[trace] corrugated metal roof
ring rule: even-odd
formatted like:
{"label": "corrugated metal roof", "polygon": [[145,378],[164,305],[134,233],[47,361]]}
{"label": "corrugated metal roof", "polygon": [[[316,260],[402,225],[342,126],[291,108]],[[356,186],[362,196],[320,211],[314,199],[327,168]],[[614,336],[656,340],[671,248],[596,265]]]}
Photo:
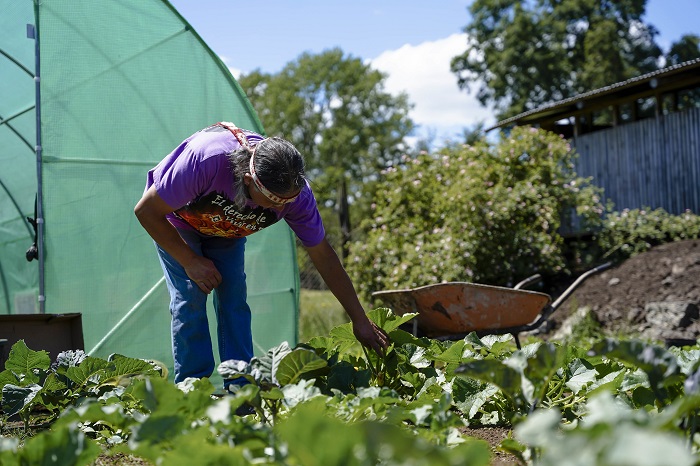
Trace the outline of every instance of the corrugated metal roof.
{"label": "corrugated metal roof", "polygon": [[686,73],[694,71],[698,68],[698,79],[700,82],[700,58],[698,58],[652,72],[601,88],[590,91],[565,99],[543,105],[535,109],[524,112],[520,114],[498,122],[492,127],[485,130],[487,131],[509,125],[525,119],[534,120],[536,115],[541,114],[553,114],[558,109],[563,109],[569,106],[595,98],[599,98],[619,92],[651,81],[654,79],[660,79],[680,73]]}

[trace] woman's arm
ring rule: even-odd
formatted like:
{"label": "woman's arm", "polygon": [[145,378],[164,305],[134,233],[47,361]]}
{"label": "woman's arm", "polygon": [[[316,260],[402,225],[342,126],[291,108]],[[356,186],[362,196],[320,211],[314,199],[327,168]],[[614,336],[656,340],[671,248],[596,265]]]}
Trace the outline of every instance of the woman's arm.
{"label": "woman's arm", "polygon": [[306,248],[312,262],[331,291],[343,307],[353,323],[353,332],[360,343],[369,348],[373,349],[379,354],[383,354],[385,349],[389,346],[390,342],[388,335],[368,318],[358,298],[354,287],[332,246],[331,246],[325,238],[318,245]]}
{"label": "woman's arm", "polygon": [[212,261],[195,253],[180,236],[176,229],[167,220],[166,215],[174,211],[157,193],[152,185],[144,194],[134,208],[134,213],[143,227],[154,240],[159,245],[183,266],[187,274],[205,293],[209,293],[221,283],[221,276]]}

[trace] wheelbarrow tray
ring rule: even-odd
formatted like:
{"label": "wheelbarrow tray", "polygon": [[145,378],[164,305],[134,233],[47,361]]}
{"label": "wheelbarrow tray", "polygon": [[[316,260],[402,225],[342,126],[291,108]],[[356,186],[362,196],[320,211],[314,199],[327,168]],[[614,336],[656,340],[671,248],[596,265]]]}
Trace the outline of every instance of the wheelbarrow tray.
{"label": "wheelbarrow tray", "polygon": [[487,334],[512,333],[519,348],[518,332],[534,330],[544,323],[549,317],[573,292],[588,277],[612,266],[611,261],[584,272],[553,302],[549,294],[521,289],[524,285],[540,279],[540,275],[534,275],[519,283],[513,288],[463,282],[452,282],[429,285],[411,289],[379,291],[371,295],[379,299],[396,314],[415,313],[413,333],[417,334],[418,329],[429,338],[447,338],[459,336],[472,332]]}
{"label": "wheelbarrow tray", "polygon": [[550,296],[543,293],[526,290],[463,282],[450,282],[424,286],[412,289],[380,291],[372,294],[374,298],[378,298],[396,314],[417,313],[417,325],[425,335],[432,338],[453,334],[464,334],[474,331],[500,330],[524,327],[534,322],[541,313],[552,301]]}

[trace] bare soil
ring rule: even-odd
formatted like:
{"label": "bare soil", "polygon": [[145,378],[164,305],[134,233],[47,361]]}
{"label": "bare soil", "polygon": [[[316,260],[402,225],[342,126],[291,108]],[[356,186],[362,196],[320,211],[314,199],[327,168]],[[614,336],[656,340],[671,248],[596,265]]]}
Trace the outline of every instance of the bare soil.
{"label": "bare soil", "polygon": [[[544,333],[551,335],[580,308],[588,308],[605,333],[613,335],[637,335],[671,344],[679,341],[688,343],[696,341],[700,336],[700,322],[697,315],[697,309],[700,304],[700,240],[687,240],[664,244],[630,258],[618,265],[585,280],[550,318]],[[670,312],[664,316],[664,309],[683,307],[688,313],[680,323]],[[654,316],[649,313],[655,310]]]}
{"label": "bare soil", "polygon": [[511,435],[511,429],[500,427],[485,427],[471,428],[470,427],[461,429],[462,434],[475,438],[483,440],[487,442],[491,448],[492,455],[491,466],[513,466],[521,464],[516,457],[508,453],[502,452],[497,449],[501,442]]}

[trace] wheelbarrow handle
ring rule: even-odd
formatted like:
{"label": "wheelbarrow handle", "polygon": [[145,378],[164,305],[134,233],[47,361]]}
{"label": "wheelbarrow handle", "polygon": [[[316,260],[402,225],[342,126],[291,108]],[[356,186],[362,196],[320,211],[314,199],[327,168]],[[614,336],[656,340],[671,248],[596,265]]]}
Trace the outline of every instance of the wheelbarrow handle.
{"label": "wheelbarrow handle", "polygon": [[608,262],[589,270],[577,278],[577,280],[571,285],[551,304],[545,307],[537,320],[533,323],[524,326],[501,329],[500,333],[513,333],[514,335],[518,332],[534,330],[542,325],[567,298],[572,294],[574,290],[578,288],[582,282],[592,275],[607,269],[612,266],[612,262]]}
{"label": "wheelbarrow handle", "polygon": [[552,311],[556,310],[580,285],[584,281],[590,276],[598,273],[611,267],[613,262],[606,262],[586,272],[577,278],[572,285],[571,285],[557,298],[555,302],[551,304]]}
{"label": "wheelbarrow handle", "polygon": [[514,286],[514,289],[520,289],[529,284],[539,281],[542,277],[540,274],[536,274],[526,278]]}

